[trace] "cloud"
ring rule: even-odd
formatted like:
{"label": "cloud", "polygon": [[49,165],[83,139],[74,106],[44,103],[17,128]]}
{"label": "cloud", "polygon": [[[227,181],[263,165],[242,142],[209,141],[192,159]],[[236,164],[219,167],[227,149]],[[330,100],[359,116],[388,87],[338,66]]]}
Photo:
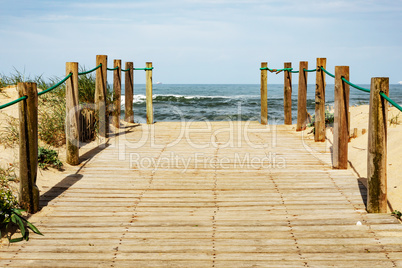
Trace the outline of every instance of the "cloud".
{"label": "cloud", "polygon": [[[60,65],[64,74],[62,61],[76,60],[91,68],[95,54],[109,54],[111,58],[134,59],[141,62],[150,59],[155,60],[155,65],[166,66],[167,75],[178,82],[181,78],[169,66],[196,64],[201,76],[206,76],[211,64],[215,66],[226,65],[228,77],[239,65],[248,67],[248,71],[243,74],[252,74],[251,67],[267,60],[275,66],[282,66],[284,61],[293,61],[295,66],[297,61],[306,59],[314,61],[316,56],[326,56],[329,62],[360,62],[363,67],[372,65],[381,50],[383,60],[396,64],[395,56],[401,48],[402,40],[399,34],[402,30],[401,5],[400,1],[390,0],[357,0],[353,1],[339,0],[290,0],[286,1],[272,0],[177,0],[165,1],[159,0],[113,1],[34,1],[23,0],[19,1],[4,1],[0,13],[1,33],[6,42],[0,43],[2,68],[8,68],[18,62],[25,64],[28,55],[43,65],[34,67],[55,74],[55,69],[46,67]],[[384,43],[393,49],[384,49]],[[391,70],[398,70],[400,66],[394,66]],[[251,81],[249,76],[245,76],[245,81]],[[46,66],[40,62],[47,62]]]}

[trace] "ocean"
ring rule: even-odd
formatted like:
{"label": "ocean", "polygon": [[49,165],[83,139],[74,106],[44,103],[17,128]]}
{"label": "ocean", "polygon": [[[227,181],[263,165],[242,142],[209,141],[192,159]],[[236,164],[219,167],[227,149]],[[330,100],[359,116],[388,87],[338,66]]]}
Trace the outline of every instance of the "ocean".
{"label": "ocean", "polygon": [[[154,117],[155,122],[162,121],[179,121],[183,120],[204,121],[253,120],[260,121],[260,84],[153,84],[153,93]],[[279,84],[268,84],[268,118],[269,124],[283,124],[284,120],[283,111],[283,85]],[[145,88],[145,84],[134,84],[134,121],[138,123],[146,123]],[[369,104],[369,94],[350,87],[350,106],[366,104]],[[315,107],[315,85],[308,85],[307,92],[307,108],[309,113],[313,116]],[[390,85],[390,97],[398,103],[402,105],[402,85]],[[293,123],[296,123],[297,117],[297,85],[293,85],[292,92],[292,113]],[[334,106],[334,85],[327,84],[326,89],[326,106]],[[122,85],[122,118],[124,118],[124,85]],[[370,89],[370,85],[359,84],[359,86]]]}

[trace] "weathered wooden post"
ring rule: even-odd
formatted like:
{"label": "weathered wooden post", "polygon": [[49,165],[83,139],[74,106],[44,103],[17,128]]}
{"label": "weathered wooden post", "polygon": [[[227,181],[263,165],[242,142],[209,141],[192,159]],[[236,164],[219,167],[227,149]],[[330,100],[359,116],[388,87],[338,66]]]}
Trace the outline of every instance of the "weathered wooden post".
{"label": "weathered wooden post", "polygon": [[[287,125],[291,125],[292,123],[292,73],[289,71],[285,70],[284,73],[284,124]],[[293,67],[291,62],[286,62],[288,63],[284,63],[284,68],[289,68]]]}
{"label": "weathered wooden post", "polygon": [[19,199],[21,207],[31,213],[36,213],[39,209],[39,190],[36,184],[38,160],[38,102],[37,87],[36,83],[18,83],[17,86],[19,97],[27,96],[27,98],[19,103],[19,110],[20,132],[19,139],[20,143],[19,150],[20,172],[20,186]]}
{"label": "weathered wooden post", "polygon": [[152,91],[152,62],[146,62],[146,66],[147,70],[145,70],[146,74],[146,101],[147,119],[147,124],[153,124],[154,122],[153,108]]}
{"label": "weathered wooden post", "polygon": [[115,128],[119,128],[120,126],[121,105],[121,60],[115,59],[114,62],[114,68],[118,68],[114,70],[113,83],[113,104],[114,108],[113,113],[113,125]]}
{"label": "weathered wooden post", "polygon": [[79,98],[78,79],[78,62],[66,62],[66,75],[72,73],[72,75],[66,82],[66,155],[67,153],[66,159],[67,163],[71,165],[79,165],[79,142],[80,124],[79,120],[80,114]]}
{"label": "weathered wooden post", "polygon": [[301,131],[306,129],[307,117],[307,73],[304,69],[308,70],[308,62],[306,61],[301,61],[299,65],[299,74],[298,95],[298,99],[297,124],[296,131]]}
{"label": "weathered wooden post", "polygon": [[262,62],[261,65],[261,89],[260,87],[261,95],[261,124],[266,125],[268,124],[268,117],[267,90],[267,66],[268,66],[267,62]]}
{"label": "weathered wooden post", "polygon": [[388,96],[389,92],[389,78],[371,78],[370,99],[369,125],[368,136],[367,174],[368,182],[367,210],[371,213],[387,213],[387,125],[388,103],[379,93],[382,92]]}
{"label": "weathered wooden post", "polygon": [[98,117],[98,128],[99,140],[101,143],[104,142],[107,137],[107,127],[108,119],[106,113],[106,105],[107,83],[107,55],[96,55],[96,66],[102,63],[101,67],[96,70],[96,75],[95,98],[95,105],[96,113]]}
{"label": "weathered wooden post", "polygon": [[134,88],[133,87],[134,83],[133,74],[134,71],[133,66],[133,62],[126,62],[125,67],[126,70],[125,75],[125,121],[130,123],[134,123],[133,102],[133,92]]}
{"label": "weathered wooden post", "polygon": [[334,135],[333,140],[333,167],[339,169],[347,169],[348,163],[348,152],[349,130],[349,85],[341,80],[344,78],[349,81],[349,66],[335,66],[335,92],[334,96],[335,100],[334,111]]}
{"label": "weathered wooden post", "polygon": [[321,67],[326,68],[326,58],[317,58],[316,80],[315,101],[315,140],[317,142],[324,142],[326,137],[325,114],[325,95],[326,79],[325,81],[326,74],[322,71]]}

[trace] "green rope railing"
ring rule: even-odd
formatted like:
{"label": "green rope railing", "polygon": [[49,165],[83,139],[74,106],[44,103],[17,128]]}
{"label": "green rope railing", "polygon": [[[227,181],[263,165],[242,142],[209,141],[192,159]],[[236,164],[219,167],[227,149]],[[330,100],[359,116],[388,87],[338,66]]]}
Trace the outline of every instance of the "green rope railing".
{"label": "green rope railing", "polygon": [[277,70],[275,69],[271,69],[267,67],[261,67],[260,70],[267,70],[271,72],[273,72]]}
{"label": "green rope railing", "polygon": [[291,71],[294,69],[292,68],[275,69],[271,69],[267,67],[261,67],[260,70],[267,70],[271,72],[276,72],[276,74],[277,74],[283,71]]}
{"label": "green rope railing", "polygon": [[[38,93],[38,96],[45,94],[53,90],[62,84],[73,75],[70,72],[66,77],[59,82],[53,86],[49,88]],[[8,103],[1,105],[0,106],[0,110],[4,108],[8,107],[17,103],[23,100],[27,99],[27,96],[23,96],[19,98]],[[99,64],[99,65],[89,71],[79,72],[78,75],[84,75],[92,72],[96,70],[102,66],[102,64]],[[150,67],[152,68],[133,68],[133,70],[145,70],[145,71],[154,69],[154,67]],[[116,67],[114,68],[107,68],[107,70],[111,70],[110,71],[119,69]],[[131,69],[124,70],[126,69],[123,69],[121,70],[125,72],[130,70]]]}
{"label": "green rope railing", "polygon": [[[385,94],[386,93],[380,92],[379,94],[390,103],[395,107],[401,111],[402,111],[402,107],[399,105]],[[351,86],[355,88],[365,92],[370,93],[370,90],[356,85],[347,80],[343,77],[340,79],[346,83]],[[320,67],[325,73],[334,78],[336,76],[328,72],[325,68],[321,67]]]}
{"label": "green rope railing", "polygon": [[102,66],[102,64],[99,64],[99,65],[92,69],[88,71],[80,72],[79,71],[78,75],[84,75],[92,72],[96,70]]}
{"label": "green rope railing", "polygon": [[153,70],[154,68],[155,67],[151,67],[149,68],[133,68],[133,70],[145,70],[145,71],[149,70]]}
{"label": "green rope railing", "polygon": [[394,101],[387,96],[384,92],[380,92],[379,94],[390,103],[395,107],[401,111],[402,111],[402,107],[399,105]]}
{"label": "green rope railing", "polygon": [[[271,72],[275,72],[278,73],[284,71],[288,71],[291,73],[299,73],[299,71],[293,71],[293,68],[273,69],[271,69],[267,67],[261,67],[260,70],[267,70]],[[343,77],[342,76],[342,81],[343,81],[354,88],[365,92],[370,93],[370,90],[356,85],[347,80]],[[378,93],[390,103],[395,107],[401,111],[402,111],[402,107],[395,102],[382,92]],[[328,75],[334,78],[336,76],[328,72],[325,68],[321,66],[320,69],[326,73]],[[303,69],[304,72],[314,72],[318,70],[316,69],[307,70],[309,69]]]}
{"label": "green rope railing", "polygon": [[52,90],[56,88],[66,81],[66,80],[72,76],[72,75],[71,71],[66,77],[59,82],[53,86],[45,90],[38,93],[38,97],[39,96],[51,91]]}
{"label": "green rope railing", "polygon": [[347,80],[343,77],[340,79],[346,83],[351,86],[362,91],[370,93],[370,90],[365,88],[363,88],[354,84]]}
{"label": "green rope railing", "polygon": [[[274,69],[271,69],[267,67],[261,67],[260,70],[267,70],[271,72],[276,72],[277,75],[280,72],[284,71],[288,71],[292,73],[299,73],[299,71],[293,71],[293,68]],[[303,71],[308,72],[314,72],[318,70],[316,69],[310,69],[312,70],[303,69]]]}
{"label": "green rope railing", "polygon": [[316,69],[306,70],[308,69],[303,69],[303,71],[308,72],[316,72],[317,70]]}
{"label": "green rope railing", "polygon": [[[66,80],[72,76],[72,73],[69,73],[66,77],[59,82],[53,86],[45,90],[38,93],[38,96],[42,95],[56,88],[66,81]],[[0,106],[0,110],[4,108],[8,107],[17,103],[23,100],[27,99],[27,96],[23,96],[19,98],[10,102]]]}
{"label": "green rope railing", "polygon": [[[367,92],[369,93],[370,91],[369,89],[363,88],[354,84],[347,80],[343,77],[340,79],[346,83],[351,86],[362,91]],[[330,73],[324,68],[321,66],[320,68],[328,75],[334,78],[335,78],[335,75],[334,75]]]}
{"label": "green rope railing", "polygon": [[321,66],[320,69],[321,67],[321,71],[322,70],[328,75],[334,78],[335,78],[335,75],[332,74],[328,72],[325,68]]}
{"label": "green rope railing", "polygon": [[126,69],[122,69],[123,73],[124,72],[130,71],[130,68]]}
{"label": "green rope railing", "polygon": [[23,96],[19,98],[8,103],[4,104],[0,106],[0,110],[4,108],[8,107],[21,101],[27,99],[27,96]]}

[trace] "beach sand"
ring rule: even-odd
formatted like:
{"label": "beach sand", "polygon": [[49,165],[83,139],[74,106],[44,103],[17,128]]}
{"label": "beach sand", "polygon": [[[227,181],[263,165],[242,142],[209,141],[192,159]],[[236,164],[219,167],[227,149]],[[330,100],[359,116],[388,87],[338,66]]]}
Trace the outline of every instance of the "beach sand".
{"label": "beach sand", "polygon": [[[395,107],[389,108],[388,118],[390,119],[400,114],[400,118],[401,124],[396,125],[394,124],[388,127],[388,153],[387,157],[388,177],[388,198],[393,210],[397,210],[402,211],[402,165],[400,165],[400,159],[402,159],[402,115]],[[362,181],[366,181],[367,175],[367,133],[362,134],[363,129],[368,130],[368,105],[361,105],[363,106],[350,107],[351,119],[351,130],[357,127],[358,133],[356,138],[351,139],[349,146],[349,160],[351,164],[349,168],[353,170],[358,178]],[[79,168],[65,164],[66,153],[65,146],[55,149],[59,154],[59,158],[64,164],[64,171],[60,171],[51,168],[48,170],[38,170],[37,184],[41,194],[45,193],[69,174],[74,173]],[[15,171],[18,176],[18,146],[16,145],[12,148],[7,148],[2,144],[0,144],[0,167],[4,169],[11,165],[16,167]],[[0,111],[0,130],[7,126],[6,122],[8,117],[18,118],[18,105],[13,105]],[[4,104],[19,97],[15,87],[8,87],[3,89],[0,95],[0,103]],[[327,128],[328,150],[332,143],[332,133],[330,128]],[[80,150],[80,156],[90,149],[94,146],[90,144]],[[309,127],[305,132],[308,139],[313,140],[314,138]],[[19,185],[14,185],[17,190]]]}

